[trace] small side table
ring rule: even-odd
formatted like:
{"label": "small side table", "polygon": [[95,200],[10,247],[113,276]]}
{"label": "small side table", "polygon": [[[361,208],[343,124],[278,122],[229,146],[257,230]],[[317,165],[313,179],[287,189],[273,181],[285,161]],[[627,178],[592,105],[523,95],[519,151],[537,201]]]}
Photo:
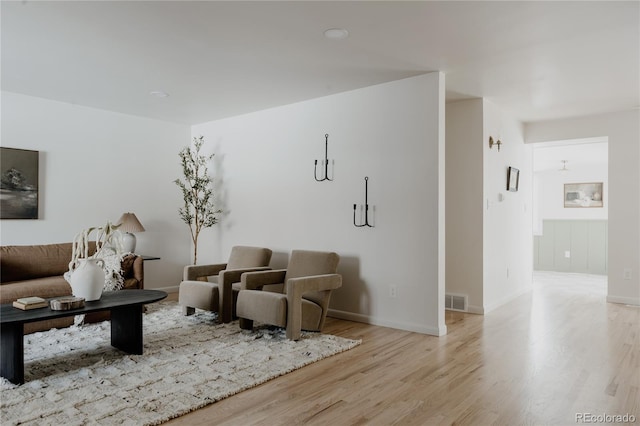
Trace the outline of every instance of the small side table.
{"label": "small side table", "polygon": [[[145,261],[160,260],[161,258],[156,256],[150,255],[144,255],[140,254],[139,256],[141,256],[143,260],[143,267]],[[146,309],[146,307],[144,308]],[[144,311],[146,312],[146,310]]]}

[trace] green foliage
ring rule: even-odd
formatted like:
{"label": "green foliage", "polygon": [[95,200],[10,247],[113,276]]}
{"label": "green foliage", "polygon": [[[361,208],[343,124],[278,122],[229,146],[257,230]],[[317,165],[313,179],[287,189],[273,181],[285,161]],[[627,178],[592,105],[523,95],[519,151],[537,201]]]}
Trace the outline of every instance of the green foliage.
{"label": "green foliage", "polygon": [[179,209],[180,218],[190,227],[191,234],[194,245],[194,264],[197,264],[197,255],[198,237],[202,229],[211,227],[218,222],[217,214],[223,212],[215,208],[213,201],[213,179],[208,175],[207,162],[213,158],[214,154],[207,156],[199,154],[204,141],[203,136],[193,138],[193,146],[183,148],[179,153],[181,163],[183,171],[184,180],[176,179],[175,183],[181,189],[185,206]]}

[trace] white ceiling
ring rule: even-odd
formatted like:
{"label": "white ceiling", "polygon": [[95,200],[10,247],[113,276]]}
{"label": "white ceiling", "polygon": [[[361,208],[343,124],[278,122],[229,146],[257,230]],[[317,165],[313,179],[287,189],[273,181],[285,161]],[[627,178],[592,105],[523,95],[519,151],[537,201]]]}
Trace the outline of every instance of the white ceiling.
{"label": "white ceiling", "polygon": [[607,138],[591,138],[579,140],[550,142],[537,144],[533,145],[533,164],[534,172],[555,172],[560,170],[563,166],[562,160],[566,161],[566,169],[570,171],[603,170],[608,170],[608,142]]}
{"label": "white ceiling", "polygon": [[[632,109],[640,105],[640,3],[603,1],[533,2],[456,2],[390,2],[303,1],[299,2],[75,1],[65,2],[1,1],[1,86],[3,90],[169,121],[194,124],[304,100],[438,70],[446,74],[447,100],[483,97],[525,122]],[[346,40],[339,41],[323,38],[324,29],[342,26],[351,34]],[[171,95],[165,99],[149,96],[152,90],[164,90]]]}

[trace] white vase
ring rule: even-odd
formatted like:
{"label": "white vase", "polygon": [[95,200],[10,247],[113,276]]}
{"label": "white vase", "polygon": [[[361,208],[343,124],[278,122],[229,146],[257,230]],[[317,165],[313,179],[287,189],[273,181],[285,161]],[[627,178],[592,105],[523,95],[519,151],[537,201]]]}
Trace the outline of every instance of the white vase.
{"label": "white vase", "polygon": [[77,297],[81,297],[88,301],[94,301],[100,299],[105,283],[105,274],[102,267],[103,263],[101,259],[79,259],[80,266],[74,270],[70,277],[70,283],[73,295]]}

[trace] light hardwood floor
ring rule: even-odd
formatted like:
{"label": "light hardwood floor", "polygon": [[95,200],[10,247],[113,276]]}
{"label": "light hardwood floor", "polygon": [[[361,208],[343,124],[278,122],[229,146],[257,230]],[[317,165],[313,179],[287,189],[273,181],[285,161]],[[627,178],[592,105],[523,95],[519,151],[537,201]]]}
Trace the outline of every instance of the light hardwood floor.
{"label": "light hardwood floor", "polygon": [[354,339],[362,339],[362,344],[354,349],[321,361],[171,421],[172,425],[392,425],[573,425],[582,423],[575,417],[583,413],[593,415],[632,415],[640,425],[640,308],[605,302],[605,279],[585,275],[538,273],[533,291],[484,316],[447,312],[448,335],[440,338],[382,327],[329,318],[325,332]]}

